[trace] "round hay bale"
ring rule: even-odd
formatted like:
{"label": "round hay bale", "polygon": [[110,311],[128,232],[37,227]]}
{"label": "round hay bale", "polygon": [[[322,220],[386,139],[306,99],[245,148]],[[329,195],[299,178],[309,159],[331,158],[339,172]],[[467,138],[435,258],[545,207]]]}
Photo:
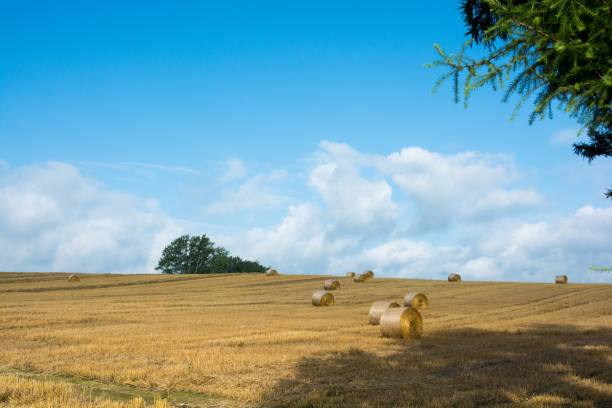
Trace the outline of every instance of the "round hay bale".
{"label": "round hay bale", "polygon": [[378,302],[373,303],[369,311],[369,323],[373,325],[379,324],[381,316],[387,309],[392,308],[397,308],[401,306],[394,302],[378,301]]}
{"label": "round hay bale", "polygon": [[346,277],[355,277],[355,272],[347,272],[346,275]]}
{"label": "round hay bale", "polygon": [[427,296],[421,293],[414,292],[407,294],[404,298],[404,307],[412,307],[416,309],[423,309],[428,307],[428,300]]}
{"label": "round hay bale", "polygon": [[333,279],[329,279],[325,281],[324,285],[324,289],[327,290],[335,290],[340,288],[340,284],[339,281]]}
{"label": "round hay bale", "polygon": [[457,282],[461,281],[461,278],[459,274],[452,273],[448,275],[448,281],[451,282]]}
{"label": "round hay bale", "polygon": [[334,305],[334,298],[333,294],[324,290],[323,290],[315,292],[312,296],[312,304],[315,306],[330,306]]}
{"label": "round hay bale", "polygon": [[423,330],[423,322],[420,313],[415,309],[411,307],[400,307],[398,308],[388,308],[381,316],[380,320],[381,334],[386,337],[392,337],[408,339],[417,339],[421,338]]}
{"label": "round hay bale", "polygon": [[358,274],[354,276],[353,279],[354,282],[364,282],[368,279],[368,275]]}
{"label": "round hay bale", "polygon": [[566,284],[568,283],[568,279],[566,275],[559,275],[555,277],[555,283],[560,284]]}
{"label": "round hay bale", "polygon": [[374,276],[374,272],[370,270],[369,270],[362,272],[362,275],[366,275],[369,278],[373,278]]}
{"label": "round hay bale", "polygon": [[79,282],[80,280],[79,276],[76,275],[76,274],[72,274],[68,276],[67,280],[70,282]]}
{"label": "round hay bale", "polygon": [[278,271],[274,269],[268,269],[266,272],[266,276],[274,276],[278,275]]}

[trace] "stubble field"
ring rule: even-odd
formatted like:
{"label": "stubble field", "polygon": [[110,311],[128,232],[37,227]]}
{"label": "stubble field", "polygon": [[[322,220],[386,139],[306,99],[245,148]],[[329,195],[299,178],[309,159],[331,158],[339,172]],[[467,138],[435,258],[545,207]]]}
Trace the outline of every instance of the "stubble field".
{"label": "stubble field", "polygon": [[[341,288],[335,292],[336,306],[312,307],[311,294],[323,287],[325,276],[282,275],[270,278],[260,274],[180,276],[146,275],[81,275],[81,282],[66,282],[66,274],[0,274],[0,406],[172,406],[359,407],[612,407],[612,285],[463,282],[375,278],[362,284],[340,277]],[[416,291],[427,294],[431,306],[421,312],[424,322],[424,336],[420,341],[381,338],[378,326],[368,325],[368,307],[377,300],[401,301],[405,294]],[[52,395],[66,394],[63,404]]]}

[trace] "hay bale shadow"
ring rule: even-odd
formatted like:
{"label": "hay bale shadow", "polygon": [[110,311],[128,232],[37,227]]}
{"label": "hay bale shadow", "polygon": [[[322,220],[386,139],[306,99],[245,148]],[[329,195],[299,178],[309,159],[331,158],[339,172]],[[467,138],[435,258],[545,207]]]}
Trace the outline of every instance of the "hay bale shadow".
{"label": "hay bale shadow", "polygon": [[[421,341],[381,340],[381,353],[366,352],[358,346],[330,357],[308,358],[299,361],[293,377],[280,380],[272,389],[265,391],[261,407],[308,407],[331,406],[388,407],[462,407],[496,406],[501,407],[526,406],[610,408],[612,399],[612,368],[609,345],[612,334],[611,328],[585,329],[572,326],[548,325],[535,325],[526,330],[511,332],[500,332],[469,328],[440,331],[428,334]],[[400,349],[390,354],[382,350]]]}

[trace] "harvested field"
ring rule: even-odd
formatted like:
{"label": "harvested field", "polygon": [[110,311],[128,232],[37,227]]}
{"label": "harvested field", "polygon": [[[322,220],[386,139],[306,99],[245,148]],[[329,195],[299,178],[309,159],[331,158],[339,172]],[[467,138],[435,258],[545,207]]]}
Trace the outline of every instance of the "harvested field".
{"label": "harvested field", "polygon": [[[612,284],[500,283],[463,281],[459,286],[442,281],[377,278],[366,285],[348,284],[335,294],[335,307],[313,308],[310,297],[328,277],[279,275],[273,280],[262,274],[179,276],[153,275],[85,275],[79,284],[68,284],[65,274],[0,274],[0,376],[39,376],[35,381],[85,380],[93,386],[129,390],[130,399],[139,394],[151,405],[154,395],[166,397],[171,405],[197,406],[378,407],[518,406],[531,407],[604,407],[612,398]],[[381,337],[379,327],[368,324],[368,310],[379,299],[400,300],[410,292],[426,293],[431,307],[420,310],[423,320],[423,338],[417,341]],[[0,399],[0,406],[9,406],[7,400]],[[3,383],[15,383],[7,377]]]}

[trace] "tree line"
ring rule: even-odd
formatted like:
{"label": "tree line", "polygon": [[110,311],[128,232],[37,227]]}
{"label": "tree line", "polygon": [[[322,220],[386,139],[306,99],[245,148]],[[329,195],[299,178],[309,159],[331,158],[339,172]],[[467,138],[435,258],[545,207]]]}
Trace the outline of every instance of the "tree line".
{"label": "tree line", "polygon": [[190,236],[187,234],[179,237],[174,240],[164,248],[162,255],[155,269],[167,274],[200,274],[254,272],[262,273],[268,268],[260,264],[256,261],[244,260],[238,256],[231,256],[228,250],[220,246],[217,246],[204,234],[200,236]]}

